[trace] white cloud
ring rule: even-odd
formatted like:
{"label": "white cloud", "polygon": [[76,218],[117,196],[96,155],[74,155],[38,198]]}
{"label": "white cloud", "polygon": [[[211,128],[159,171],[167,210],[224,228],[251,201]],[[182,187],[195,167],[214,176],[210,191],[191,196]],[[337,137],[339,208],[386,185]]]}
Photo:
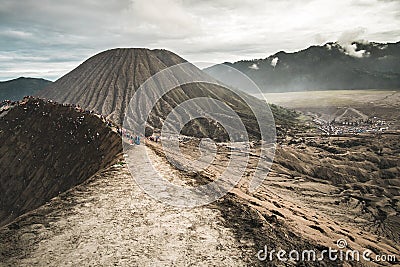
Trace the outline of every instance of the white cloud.
{"label": "white cloud", "polygon": [[364,57],[364,56],[370,54],[365,50],[357,50],[357,44],[352,42],[357,42],[366,44],[369,42],[364,39],[362,39],[362,36],[366,34],[366,29],[362,28],[361,28],[350,31],[347,31],[342,33],[338,40],[338,43],[345,54],[346,54],[353,57],[360,58]]}
{"label": "white cloud", "polygon": [[364,55],[368,55],[369,54],[365,51],[367,50],[358,50],[357,52],[357,45],[355,44],[346,44],[341,46],[346,54],[353,57],[360,58],[364,57]]}
{"label": "white cloud", "polygon": [[259,70],[259,68],[257,64],[255,63],[251,65],[250,64],[249,68],[255,70]]}
{"label": "white cloud", "polygon": [[0,33],[1,36],[5,36],[9,37],[18,38],[24,39],[32,37],[33,34],[29,32],[27,32],[16,30],[12,30],[8,29]]}
{"label": "white cloud", "polygon": [[272,59],[271,62],[271,66],[273,66],[275,68],[278,63],[279,59],[280,58],[276,57]]}

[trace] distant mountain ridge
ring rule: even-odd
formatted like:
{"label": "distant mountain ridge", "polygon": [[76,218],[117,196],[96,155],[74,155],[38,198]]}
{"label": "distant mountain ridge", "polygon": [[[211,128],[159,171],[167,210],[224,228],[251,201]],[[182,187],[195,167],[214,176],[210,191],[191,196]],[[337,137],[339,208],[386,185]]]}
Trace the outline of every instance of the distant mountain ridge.
{"label": "distant mountain ridge", "polygon": [[52,82],[44,79],[36,78],[30,78],[21,77],[7,81],[0,82],[0,101],[6,100],[10,100],[14,101],[21,100],[24,96],[33,95],[37,93],[40,90],[51,84]]}
{"label": "distant mountain ridge", "polygon": [[[292,53],[288,53],[281,51],[264,59],[238,61],[234,63],[227,62],[223,64],[234,68],[248,75],[260,88],[262,92],[283,92],[313,90],[350,89],[400,89],[400,42],[383,44],[379,43],[353,42],[348,44],[330,43],[320,46],[312,46],[306,49]],[[251,93],[258,92],[249,92],[224,68],[219,64],[203,70],[215,78],[227,84]]]}

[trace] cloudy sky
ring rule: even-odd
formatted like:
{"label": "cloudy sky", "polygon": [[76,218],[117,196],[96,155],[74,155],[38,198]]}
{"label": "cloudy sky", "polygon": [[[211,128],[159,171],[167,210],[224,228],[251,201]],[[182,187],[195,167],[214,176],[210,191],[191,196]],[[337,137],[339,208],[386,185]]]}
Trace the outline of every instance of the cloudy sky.
{"label": "cloudy sky", "polygon": [[0,81],[21,76],[42,77],[54,80],[71,70],[89,57],[103,50],[118,47],[140,47],[168,49],[193,62],[207,62],[216,63],[245,59],[264,58],[281,50],[290,51],[300,50],[312,45],[348,38],[382,42],[394,42],[400,40],[400,0],[248,0],[110,0],[106,1],[92,0],[26,0],[22,1],[10,0],[0,0]]}

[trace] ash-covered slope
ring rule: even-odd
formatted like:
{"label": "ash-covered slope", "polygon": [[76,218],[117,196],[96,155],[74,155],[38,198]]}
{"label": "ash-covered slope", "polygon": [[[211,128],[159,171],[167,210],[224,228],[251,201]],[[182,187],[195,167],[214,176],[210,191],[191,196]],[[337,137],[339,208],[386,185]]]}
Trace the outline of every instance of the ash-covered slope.
{"label": "ash-covered slope", "polygon": [[[60,102],[78,104],[86,109],[95,111],[108,117],[118,124],[122,124],[125,112],[133,95],[144,82],[153,75],[169,67],[182,63],[188,62],[170,51],[163,50],[135,49],[126,48],[124,49],[114,49],[103,52],[90,58],[75,69],[39,93],[40,97],[51,99]],[[161,128],[165,119],[174,107],[190,99],[201,97],[211,97],[227,104],[235,110],[238,115],[242,118],[250,136],[259,136],[256,122],[251,111],[238,94],[218,85],[202,83],[190,83],[178,87],[164,95],[157,103],[147,121],[150,126],[157,129]],[[189,126],[183,129],[182,134],[212,137],[224,135],[224,130],[217,124],[209,120],[193,120]],[[213,79],[191,64],[188,64],[180,70],[183,75],[198,78]],[[150,98],[158,93],[163,84],[146,88],[146,97]],[[252,106],[261,109],[267,108],[265,103],[249,96],[243,96],[249,99]],[[182,77],[176,75],[169,79],[181,81]],[[266,123],[273,125],[273,120],[267,119]],[[275,119],[280,120],[279,115]]]}
{"label": "ash-covered slope", "polygon": [[40,206],[57,195],[84,181],[101,169],[112,163],[116,155],[122,150],[121,141],[118,135],[97,116],[78,111],[71,107],[44,101],[39,99],[29,98],[12,106],[3,104],[0,110],[0,168],[1,172],[0,179],[0,226],[9,223],[18,216]]}
{"label": "ash-covered slope", "polygon": [[279,52],[264,59],[248,60],[239,61],[234,63],[225,63],[213,66],[204,70],[208,74],[225,83],[250,93],[259,93],[250,91],[236,80],[229,72],[226,67],[222,68],[221,65],[226,65],[234,68],[248,75],[260,88],[264,93],[315,90],[348,89],[400,89],[400,42],[383,44],[377,43],[367,43],[354,42],[346,45],[335,43],[328,43],[322,46],[312,46],[306,49],[293,53]]}
{"label": "ash-covered slope", "polygon": [[173,65],[185,62],[184,60],[171,52],[164,50],[132,49],[115,49],[102,52],[92,57],[45,89],[38,93],[39,97],[55,100],[64,103],[78,104],[88,110],[92,110],[104,115],[110,115],[114,121],[121,123],[123,119],[123,112],[138,87],[142,84],[150,77],[159,71]]}

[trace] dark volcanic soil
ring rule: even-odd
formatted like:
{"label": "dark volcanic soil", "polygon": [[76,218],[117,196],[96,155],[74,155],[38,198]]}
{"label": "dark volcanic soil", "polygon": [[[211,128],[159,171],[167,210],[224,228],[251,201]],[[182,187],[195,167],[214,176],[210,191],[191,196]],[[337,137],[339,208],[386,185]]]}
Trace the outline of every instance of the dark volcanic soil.
{"label": "dark volcanic soil", "polygon": [[114,161],[117,154],[121,152],[121,141],[118,135],[109,128],[98,116],[77,111],[73,108],[30,98],[6,110],[2,109],[0,115],[0,168],[1,172],[0,181],[0,226],[9,223],[18,216],[42,205],[47,201],[59,194],[84,181],[91,176]]}

